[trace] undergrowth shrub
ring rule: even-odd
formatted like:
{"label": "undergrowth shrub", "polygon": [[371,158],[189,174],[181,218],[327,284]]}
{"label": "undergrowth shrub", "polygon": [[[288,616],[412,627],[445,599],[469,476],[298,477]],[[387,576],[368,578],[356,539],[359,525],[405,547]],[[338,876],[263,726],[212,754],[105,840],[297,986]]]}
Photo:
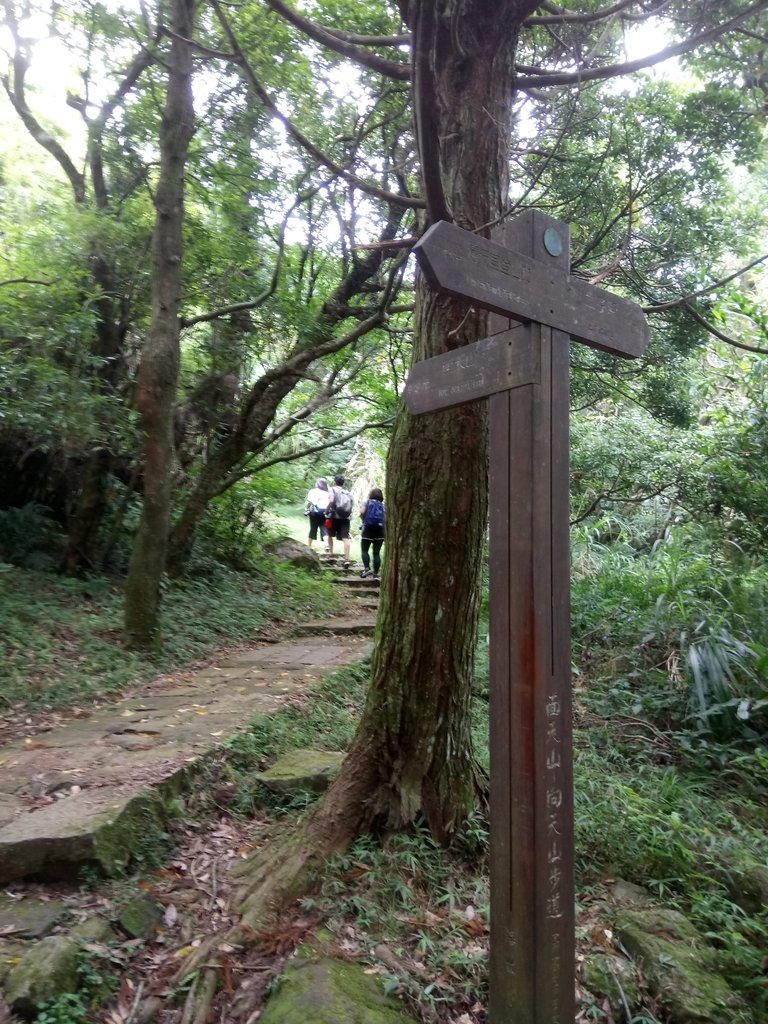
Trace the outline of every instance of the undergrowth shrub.
{"label": "undergrowth shrub", "polygon": [[573,654],[586,683],[584,702],[598,710],[645,716],[663,728],[705,740],[755,742],[768,731],[768,648],[763,642],[768,611],[768,569],[744,564],[692,525],[670,528],[648,553],[638,552],[621,536],[608,545],[594,541],[594,531],[580,530],[574,546]]}
{"label": "undergrowth shrub", "polygon": [[51,518],[47,507],[33,503],[28,503],[22,507],[0,510],[0,561],[19,566],[31,568],[54,568],[56,561],[56,557],[61,545],[61,531]]}
{"label": "undergrowth shrub", "polygon": [[580,889],[606,876],[619,876],[646,887],[661,902],[681,908],[715,949],[719,969],[750,1003],[759,1020],[768,1019],[768,995],[761,966],[768,941],[768,911],[759,899],[745,899],[745,878],[751,869],[761,875],[768,858],[768,846],[762,802],[752,802],[747,794],[721,786],[716,778],[653,763],[646,752],[622,741],[609,731],[596,739],[594,730],[578,732],[579,749],[575,767],[576,871]]}
{"label": "undergrowth shrub", "polygon": [[338,598],[329,579],[263,560],[249,573],[236,572],[216,563],[208,576],[167,583],[162,606],[164,649],[156,657],[126,650],[122,642],[122,581],[96,575],[79,579],[10,567],[0,574],[0,707],[18,704],[32,710],[62,707],[115,692],[214,653],[217,646],[250,638],[270,621],[300,619],[315,607],[333,608]]}

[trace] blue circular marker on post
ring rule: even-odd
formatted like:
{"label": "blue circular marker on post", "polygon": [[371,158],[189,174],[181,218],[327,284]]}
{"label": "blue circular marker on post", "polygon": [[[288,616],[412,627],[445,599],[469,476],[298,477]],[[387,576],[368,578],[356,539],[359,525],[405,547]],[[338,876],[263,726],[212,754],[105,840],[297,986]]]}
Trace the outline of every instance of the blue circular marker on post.
{"label": "blue circular marker on post", "polygon": [[563,248],[563,242],[561,236],[555,228],[550,227],[545,229],[543,237],[544,247],[549,254],[554,257],[561,255]]}

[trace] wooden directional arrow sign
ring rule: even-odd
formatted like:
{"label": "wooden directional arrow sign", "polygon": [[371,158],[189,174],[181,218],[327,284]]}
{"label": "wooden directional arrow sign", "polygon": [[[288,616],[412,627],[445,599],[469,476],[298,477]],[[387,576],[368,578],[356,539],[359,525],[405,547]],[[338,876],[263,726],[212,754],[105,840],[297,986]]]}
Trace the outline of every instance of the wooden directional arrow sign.
{"label": "wooden directional arrow sign", "polygon": [[607,352],[627,358],[635,358],[643,353],[649,341],[649,329],[641,308],[634,303],[573,277],[556,266],[551,266],[469,232],[442,220],[432,226],[414,247],[421,269],[430,285],[437,291],[476,302],[481,307],[522,322],[537,322],[567,333],[574,339]]}
{"label": "wooden directional arrow sign", "polygon": [[529,344],[526,329],[519,327],[415,364],[411,369],[403,396],[407,406],[412,414],[443,409],[486,397],[497,392],[510,390],[527,384],[538,383],[540,378],[540,359],[538,351]]}

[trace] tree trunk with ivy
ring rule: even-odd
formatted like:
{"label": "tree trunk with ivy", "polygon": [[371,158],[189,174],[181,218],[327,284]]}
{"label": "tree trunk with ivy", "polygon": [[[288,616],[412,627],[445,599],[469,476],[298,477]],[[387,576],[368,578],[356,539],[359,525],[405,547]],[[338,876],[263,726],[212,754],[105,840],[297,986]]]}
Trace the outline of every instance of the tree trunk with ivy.
{"label": "tree trunk with ivy", "polygon": [[161,167],[155,200],[156,216],[153,243],[153,297],[152,322],[139,369],[136,398],[144,440],[144,480],[142,517],[132,553],[126,587],[125,634],[130,647],[153,648],[160,644],[160,586],[165,567],[170,515],[171,476],[174,455],[173,422],[180,357],[179,348],[184,183],[184,173],[189,145],[194,132],[191,40],[194,27],[194,0],[172,0],[173,37],[170,48],[168,88],[160,131]]}
{"label": "tree trunk with ivy", "polygon": [[[386,494],[388,514],[386,550],[370,690],[357,734],[337,781],[306,825],[299,845],[283,859],[282,877],[269,879],[257,862],[243,870],[248,880],[243,909],[246,921],[255,922],[263,915],[266,901],[295,891],[300,870],[343,848],[370,826],[399,830],[422,814],[439,841],[448,839],[470,810],[476,784],[470,732],[470,708],[487,506],[487,432],[484,406],[476,404],[414,418],[400,411],[389,455]],[[413,35],[413,98],[428,224],[443,218],[487,236],[491,225],[505,211],[508,182],[508,141],[512,126],[512,61],[520,22],[537,3],[428,0],[400,6]],[[414,361],[472,343],[486,335],[486,318],[462,301],[435,294],[417,278]]]}

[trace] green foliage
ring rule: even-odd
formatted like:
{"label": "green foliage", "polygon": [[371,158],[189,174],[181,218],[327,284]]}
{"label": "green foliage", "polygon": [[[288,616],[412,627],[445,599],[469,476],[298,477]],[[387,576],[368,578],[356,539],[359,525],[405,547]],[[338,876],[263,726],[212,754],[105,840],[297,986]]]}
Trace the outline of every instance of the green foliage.
{"label": "green foliage", "polygon": [[768,996],[760,983],[762,951],[768,939],[768,916],[764,909],[756,912],[738,904],[745,864],[764,864],[768,850],[761,808],[764,797],[749,798],[742,790],[732,792],[721,788],[712,776],[692,774],[653,762],[653,744],[623,742],[619,727],[607,720],[605,731],[580,732],[577,737],[580,749],[576,764],[575,804],[577,868],[581,886],[604,875],[617,875],[645,886],[664,902],[681,907],[715,948],[719,969],[750,1003],[760,1020],[768,1010]]}
{"label": "green foliage", "polygon": [[87,1007],[79,994],[71,993],[66,993],[56,999],[46,1003],[41,1007],[36,1019],[36,1024],[86,1024],[89,1018]]}
{"label": "green foliage", "polygon": [[53,547],[58,539],[58,530],[50,519],[46,507],[31,503],[19,508],[0,509],[0,560],[11,564],[33,568],[44,556],[45,549]]}
{"label": "green foliage", "polygon": [[594,542],[588,530],[580,532],[575,550],[574,617],[574,650],[576,659],[591,680],[584,701],[598,709],[613,705],[628,714],[641,714],[662,727],[706,739],[752,741],[766,732],[766,650],[754,637],[761,635],[768,604],[768,577],[764,568],[734,573],[734,566],[714,543],[692,527],[669,529],[648,554],[639,553],[619,538],[607,546]]}
{"label": "green foliage", "polygon": [[32,710],[65,706],[121,690],[188,662],[211,654],[220,645],[251,636],[272,619],[301,618],[314,608],[333,604],[333,589],[326,580],[263,560],[250,573],[237,573],[211,561],[206,567],[206,575],[169,584],[165,596],[166,645],[162,655],[152,658],[124,650],[121,637],[121,590],[117,581],[96,575],[82,579],[69,579],[43,572],[9,568],[0,575],[0,701],[6,705],[24,706]]}
{"label": "green foliage", "polygon": [[[370,837],[358,840],[348,852],[334,860],[324,876],[320,897],[304,899],[305,908],[322,912],[329,929],[343,936],[347,926],[367,931],[366,943],[382,940],[395,955],[414,958],[425,966],[422,974],[406,976],[388,976],[390,990],[398,989],[414,1006],[447,1007],[457,1014],[479,1001],[484,1003],[487,991],[487,952],[484,944],[472,939],[485,931],[489,915],[487,865],[484,858],[478,860],[476,842],[462,830],[453,849],[441,848],[431,837],[426,827],[418,824],[407,834],[399,834],[383,841]],[[486,831],[474,815],[468,826],[470,835]],[[462,861],[462,851],[474,850],[472,861]]]}

